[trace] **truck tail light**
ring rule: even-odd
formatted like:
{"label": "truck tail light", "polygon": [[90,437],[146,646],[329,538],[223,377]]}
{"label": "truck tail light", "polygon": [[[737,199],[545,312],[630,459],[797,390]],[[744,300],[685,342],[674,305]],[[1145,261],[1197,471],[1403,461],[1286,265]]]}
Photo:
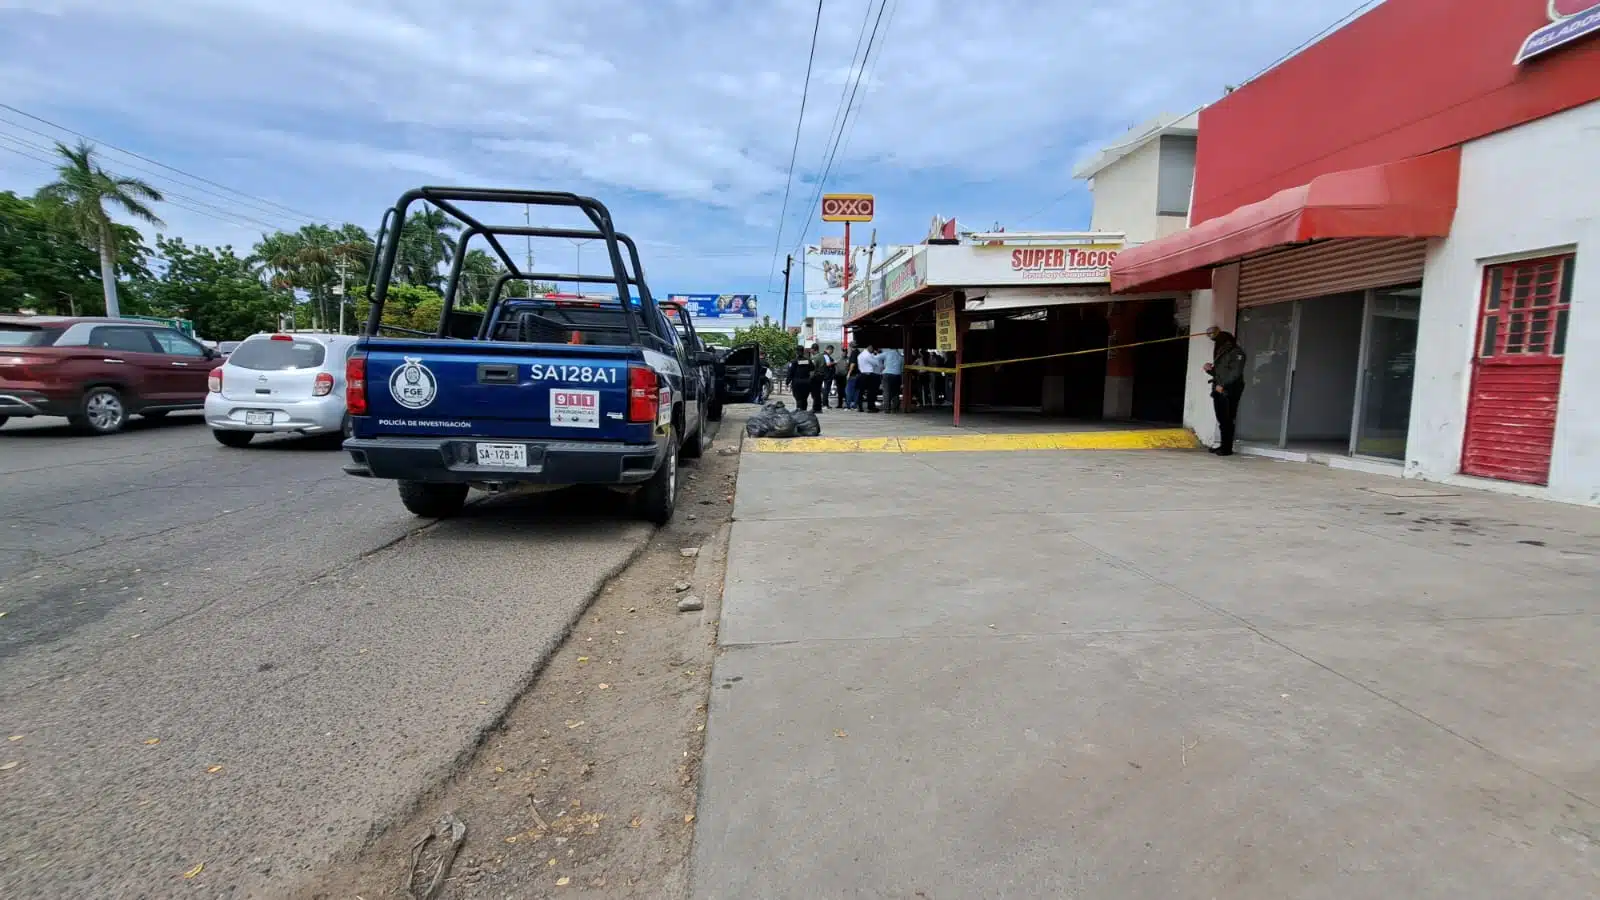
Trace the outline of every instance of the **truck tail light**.
{"label": "truck tail light", "polygon": [[366,368],[367,358],[364,352],[358,352],[348,357],[346,365],[346,393],[347,411],[352,415],[366,415],[368,408],[366,392]]}
{"label": "truck tail light", "polygon": [[316,397],[328,396],[332,392],[334,385],[334,379],[331,373],[323,372],[319,372],[315,378],[312,395]]}
{"label": "truck tail light", "polygon": [[654,370],[646,367],[632,366],[628,371],[629,394],[627,419],[631,422],[656,422],[660,406],[660,397],[658,377]]}
{"label": "truck tail light", "polygon": [[223,376],[222,367],[218,366],[210,371],[207,384],[209,392],[214,393],[220,393],[222,390]]}

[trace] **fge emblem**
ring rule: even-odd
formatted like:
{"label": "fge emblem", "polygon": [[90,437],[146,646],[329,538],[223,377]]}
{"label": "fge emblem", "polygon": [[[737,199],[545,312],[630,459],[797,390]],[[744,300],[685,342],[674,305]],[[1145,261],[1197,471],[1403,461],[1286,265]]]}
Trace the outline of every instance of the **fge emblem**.
{"label": "fge emblem", "polygon": [[437,382],[434,374],[415,357],[404,357],[404,364],[394,370],[389,379],[389,387],[391,395],[401,406],[411,409],[418,409],[428,406],[434,399],[437,393]]}

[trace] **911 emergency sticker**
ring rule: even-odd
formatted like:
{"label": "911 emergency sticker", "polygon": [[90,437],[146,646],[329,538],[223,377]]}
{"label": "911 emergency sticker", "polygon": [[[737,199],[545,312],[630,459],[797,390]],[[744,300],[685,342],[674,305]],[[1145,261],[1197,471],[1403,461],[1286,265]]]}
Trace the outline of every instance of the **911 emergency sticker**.
{"label": "911 emergency sticker", "polygon": [[584,428],[599,428],[599,392],[587,390],[557,390],[550,391],[550,422],[552,426]]}
{"label": "911 emergency sticker", "polygon": [[408,409],[421,409],[431,404],[437,393],[437,381],[430,369],[423,365],[419,357],[403,357],[405,363],[393,371],[388,382],[390,393],[395,402]]}
{"label": "911 emergency sticker", "polygon": [[615,384],[619,383],[618,369],[607,367],[583,366],[576,365],[532,364],[530,371],[531,380],[555,380],[576,383],[588,383]]}

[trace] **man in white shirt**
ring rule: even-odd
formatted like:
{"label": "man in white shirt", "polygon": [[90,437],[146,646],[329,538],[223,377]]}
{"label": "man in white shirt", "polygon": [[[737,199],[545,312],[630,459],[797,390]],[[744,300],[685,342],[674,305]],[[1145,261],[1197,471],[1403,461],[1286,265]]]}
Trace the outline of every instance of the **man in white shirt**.
{"label": "man in white shirt", "polygon": [[872,413],[877,413],[877,392],[881,383],[882,363],[874,344],[869,344],[861,351],[856,364],[859,372],[857,410]]}

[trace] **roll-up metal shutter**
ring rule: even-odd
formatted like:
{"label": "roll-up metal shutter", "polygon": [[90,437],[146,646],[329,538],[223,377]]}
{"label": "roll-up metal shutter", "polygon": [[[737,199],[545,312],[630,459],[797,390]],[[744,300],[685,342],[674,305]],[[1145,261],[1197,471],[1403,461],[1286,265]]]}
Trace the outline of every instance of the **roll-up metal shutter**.
{"label": "roll-up metal shutter", "polygon": [[1427,245],[1425,240],[1405,238],[1385,239],[1339,239],[1271,253],[1257,258],[1244,260],[1241,265],[1238,304],[1241,308],[1420,281],[1423,275]]}

